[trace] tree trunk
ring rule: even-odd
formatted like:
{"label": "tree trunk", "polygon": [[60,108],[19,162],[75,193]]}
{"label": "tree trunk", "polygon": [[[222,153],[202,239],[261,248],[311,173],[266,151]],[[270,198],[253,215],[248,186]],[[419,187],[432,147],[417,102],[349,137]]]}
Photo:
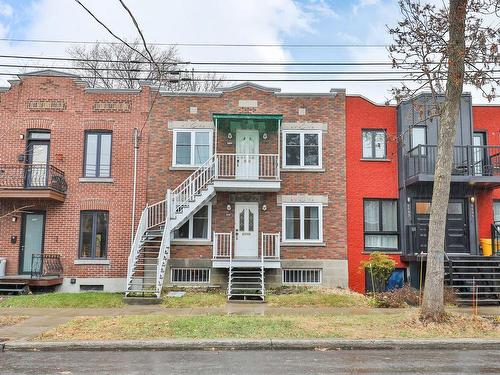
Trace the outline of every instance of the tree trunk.
{"label": "tree trunk", "polygon": [[465,23],[467,0],[450,0],[449,14],[448,71],[444,106],[441,112],[432,200],[429,225],[427,263],[424,294],[421,312],[421,316],[424,320],[433,321],[442,321],[445,315],[444,304],[444,264],[445,236],[453,157],[453,148],[455,137],[461,97],[463,89],[465,44]]}

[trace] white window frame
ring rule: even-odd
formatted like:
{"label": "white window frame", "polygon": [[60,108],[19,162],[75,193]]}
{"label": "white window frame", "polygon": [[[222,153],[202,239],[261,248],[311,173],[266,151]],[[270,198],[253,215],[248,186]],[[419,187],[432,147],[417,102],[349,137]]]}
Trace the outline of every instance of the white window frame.
{"label": "white window frame", "polygon": [[[196,213],[204,207],[200,207],[197,211],[191,215],[187,221],[189,226],[189,233],[188,238],[173,237],[172,240],[173,243],[186,241],[193,242],[211,242],[212,226],[212,203],[210,202],[203,206],[205,206],[207,206],[208,215],[207,238],[193,238],[193,218]],[[174,233],[175,235],[175,230]]]}
{"label": "white window frame", "polygon": [[[198,167],[203,164],[194,164],[195,156],[195,134],[198,132],[209,132],[209,160],[213,154],[213,129],[189,129],[179,128],[177,129],[173,129],[172,166],[175,167]],[[191,164],[177,164],[176,159],[176,155],[177,135],[179,132],[188,133],[188,131],[191,135]]]}
{"label": "white window frame", "polygon": [[[173,284],[208,284],[210,283],[211,275],[211,269],[209,268],[194,268],[174,267],[170,269],[170,283]],[[189,272],[192,271],[199,271],[201,272],[206,271],[208,275],[207,281],[174,281],[173,278],[175,269],[176,270],[185,270]]]}
{"label": "white window frame", "polygon": [[[282,284],[285,285],[318,285],[322,284],[322,269],[315,268],[313,269],[296,269],[289,268],[285,269],[282,269]],[[305,273],[309,271],[316,272],[320,273],[319,274],[319,281],[317,282],[312,282],[308,281],[302,282],[295,282],[285,281],[285,273],[288,272],[298,272]]]}
{"label": "white window frame", "polygon": [[[282,243],[299,243],[303,242],[312,243],[323,243],[323,205],[319,203],[287,203],[282,205]],[[304,239],[304,207],[318,207],[319,227],[318,229],[319,233],[318,239]],[[286,239],[286,207],[300,207],[300,239]]]}
{"label": "white window frame", "polygon": [[[307,170],[314,169],[322,169],[322,130],[282,130],[282,165],[284,169],[302,169]],[[286,165],[286,134],[300,134],[300,165]],[[304,164],[304,134],[314,134],[318,135],[318,166]]]}

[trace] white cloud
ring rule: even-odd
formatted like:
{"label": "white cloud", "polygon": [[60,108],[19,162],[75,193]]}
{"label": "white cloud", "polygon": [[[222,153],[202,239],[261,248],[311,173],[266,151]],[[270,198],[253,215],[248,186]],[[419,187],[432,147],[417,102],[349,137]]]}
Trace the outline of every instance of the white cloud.
{"label": "white cloud", "polygon": [[360,0],[355,4],[353,5],[352,10],[353,14],[357,15],[359,10],[365,7],[374,5],[379,4],[380,0]]}
{"label": "white cloud", "polygon": [[14,13],[14,10],[11,5],[8,4],[2,1],[0,1],[0,15],[4,17],[12,17]]}

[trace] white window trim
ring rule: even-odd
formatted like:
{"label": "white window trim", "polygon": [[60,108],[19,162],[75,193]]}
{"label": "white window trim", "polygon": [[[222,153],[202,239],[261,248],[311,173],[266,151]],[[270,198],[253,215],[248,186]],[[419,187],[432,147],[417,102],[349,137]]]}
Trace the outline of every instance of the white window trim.
{"label": "white window trim", "polygon": [[[211,269],[209,268],[205,268],[193,267],[189,268],[179,267],[172,267],[170,270],[170,283],[173,284],[209,284],[211,279]],[[207,271],[208,275],[208,280],[206,281],[174,281],[173,278],[174,274],[174,270],[185,270],[183,269],[190,271],[194,270],[203,271]]]}
{"label": "white window trim", "polygon": [[[282,130],[282,165],[283,169],[292,169],[315,170],[322,169],[322,130]],[[304,165],[304,134],[318,134],[318,166]],[[300,134],[300,165],[286,165],[286,134]]]}
{"label": "white window trim", "polygon": [[212,202],[205,204],[208,208],[208,219],[207,234],[208,234],[207,238],[193,238],[193,218],[195,213],[199,211],[202,207],[199,208],[199,210],[192,214],[187,221],[189,226],[189,234],[188,238],[172,238],[172,243],[180,243],[185,242],[194,243],[198,242],[203,243],[211,242],[212,226]]}
{"label": "white window trim", "polygon": [[[282,243],[287,244],[287,243],[294,244],[308,242],[306,243],[317,244],[323,242],[323,204],[307,203],[284,203],[282,206]],[[315,240],[316,239],[304,239],[304,207],[318,207],[319,227],[319,238]],[[286,239],[286,207],[300,207],[300,239]]]}
{"label": "white window trim", "polygon": [[[195,147],[195,132],[209,132],[209,160],[213,154],[213,129],[184,129],[178,128],[180,129],[173,129],[173,136],[172,159],[172,167],[198,167],[203,164],[194,164],[195,157],[194,153]],[[191,132],[191,164],[176,164],[176,153],[177,133],[181,132]]]}
{"label": "white window trim", "polygon": [[[282,270],[282,284],[285,285],[318,285],[322,284],[323,280],[322,281],[323,274],[322,269],[315,268],[309,269],[305,268],[297,269],[289,268],[285,268],[283,269]],[[293,271],[304,272],[311,271],[318,272],[319,274],[319,281],[317,282],[295,282],[285,281],[285,273],[290,271],[293,272]]]}

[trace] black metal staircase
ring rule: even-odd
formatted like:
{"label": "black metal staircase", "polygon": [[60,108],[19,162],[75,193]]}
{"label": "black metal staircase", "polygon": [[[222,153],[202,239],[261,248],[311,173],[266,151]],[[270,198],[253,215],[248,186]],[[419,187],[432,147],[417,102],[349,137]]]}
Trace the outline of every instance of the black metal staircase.
{"label": "black metal staircase", "polygon": [[462,305],[469,305],[477,302],[478,305],[495,305],[500,304],[500,256],[475,256],[471,255],[455,256],[449,255],[445,261],[445,279],[447,283],[454,291],[457,297],[457,302]]}

